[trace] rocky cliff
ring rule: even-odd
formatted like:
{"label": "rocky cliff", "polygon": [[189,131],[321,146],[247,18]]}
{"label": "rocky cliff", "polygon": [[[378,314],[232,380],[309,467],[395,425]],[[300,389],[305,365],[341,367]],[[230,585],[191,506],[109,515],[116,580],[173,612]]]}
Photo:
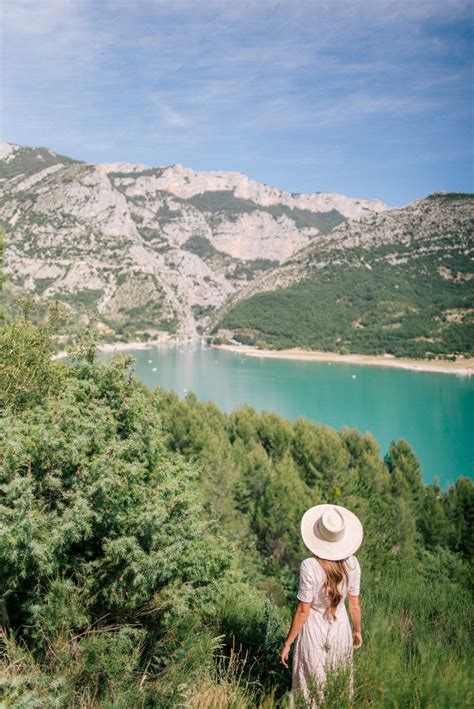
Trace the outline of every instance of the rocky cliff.
{"label": "rocky cliff", "polygon": [[357,221],[385,211],[387,207],[377,200],[360,200],[333,193],[291,194],[253,181],[241,173],[197,172],[179,165],[156,168],[125,163],[91,165],[62,156],[44,148],[27,148],[0,141],[0,220],[7,233],[6,265],[11,291],[26,289],[40,299],[56,298],[76,313],[90,307],[97,308],[103,330],[126,337],[146,332],[153,336],[162,331],[191,336],[206,328],[213,313],[235,294],[312,243],[320,241],[348,219]]}
{"label": "rocky cliff", "polygon": [[469,194],[437,193],[403,208],[372,214],[358,221],[349,220],[314,240],[268,274],[263,274],[229,299],[214,321],[214,330],[222,329],[245,342],[278,347],[300,346],[318,349],[417,356],[434,356],[442,354],[472,354],[474,350],[474,196]]}

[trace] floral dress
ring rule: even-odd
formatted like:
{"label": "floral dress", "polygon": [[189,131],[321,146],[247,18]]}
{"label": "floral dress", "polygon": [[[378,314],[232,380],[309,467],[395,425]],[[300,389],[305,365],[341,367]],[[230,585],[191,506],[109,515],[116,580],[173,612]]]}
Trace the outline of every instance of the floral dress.
{"label": "floral dress", "polygon": [[352,687],[352,654],[353,650],[352,631],[345,605],[345,600],[347,593],[358,597],[360,588],[360,566],[356,557],[352,556],[345,560],[348,579],[341,589],[342,598],[336,610],[335,620],[328,612],[328,606],[324,590],[325,572],[314,557],[308,558],[301,562],[298,598],[302,602],[311,603],[308,619],[298,635],[296,641],[293,660],[292,691],[293,706],[297,698],[311,707],[317,707],[316,697],[322,702],[322,689],[326,681],[327,670],[343,667],[348,668]]}

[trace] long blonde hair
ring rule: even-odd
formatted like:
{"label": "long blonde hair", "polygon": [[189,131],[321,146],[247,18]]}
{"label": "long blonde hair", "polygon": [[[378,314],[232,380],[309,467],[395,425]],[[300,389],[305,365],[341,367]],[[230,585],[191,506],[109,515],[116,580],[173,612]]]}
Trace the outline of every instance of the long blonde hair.
{"label": "long blonde hair", "polygon": [[329,603],[328,610],[329,614],[335,619],[336,615],[336,610],[342,598],[342,593],[339,587],[342,581],[347,582],[347,571],[344,560],[333,561],[322,559],[316,556],[317,561],[323,569],[325,573],[324,589]]}

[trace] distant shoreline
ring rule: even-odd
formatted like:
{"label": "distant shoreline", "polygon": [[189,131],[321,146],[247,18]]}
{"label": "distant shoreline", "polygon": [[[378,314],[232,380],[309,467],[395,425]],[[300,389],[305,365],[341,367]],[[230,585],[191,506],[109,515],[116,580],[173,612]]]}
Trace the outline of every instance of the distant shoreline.
{"label": "distant shoreline", "polygon": [[[391,355],[342,354],[330,352],[296,348],[281,350],[267,350],[247,345],[221,344],[223,345],[210,345],[214,348],[237,353],[247,356],[300,361],[309,361],[355,365],[360,366],[375,366],[404,369],[414,371],[451,374],[470,376],[474,375],[474,357],[461,359],[454,362],[445,360],[429,360],[410,358],[397,358]],[[189,344],[191,340],[181,341],[177,338],[165,340],[160,340],[103,343],[98,346],[99,351],[105,353],[134,350],[148,350],[160,345],[167,346],[171,344]],[[67,356],[66,350],[54,354],[53,359],[61,359]]]}
{"label": "distant shoreline", "polygon": [[245,345],[224,345],[214,345],[220,349],[238,353],[248,356],[301,361],[310,361],[358,365],[387,367],[405,369],[415,371],[452,374],[470,376],[474,374],[474,357],[463,359],[453,362],[449,361],[416,359],[412,358],[397,358],[392,355],[341,354],[323,351],[307,350],[297,348],[282,350],[267,350]]}

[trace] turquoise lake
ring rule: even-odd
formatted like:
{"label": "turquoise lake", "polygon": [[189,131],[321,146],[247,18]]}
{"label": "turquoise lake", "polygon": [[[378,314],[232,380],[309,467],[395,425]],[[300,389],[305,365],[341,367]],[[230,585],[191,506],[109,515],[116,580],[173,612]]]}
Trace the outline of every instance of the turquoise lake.
{"label": "turquoise lake", "polygon": [[173,390],[183,397],[192,390],[201,401],[211,400],[227,412],[246,402],[259,410],[271,410],[293,420],[300,416],[339,429],[345,425],[373,433],[384,456],[392,439],[402,438],[410,443],[422,465],[424,480],[429,483],[437,475],[443,488],[462,474],[474,478],[474,379],[457,375],[420,372],[377,367],[270,359],[248,356],[221,350],[180,345],[154,347],[149,350],[129,350],[137,360],[136,375],[150,388],[158,386]]}

